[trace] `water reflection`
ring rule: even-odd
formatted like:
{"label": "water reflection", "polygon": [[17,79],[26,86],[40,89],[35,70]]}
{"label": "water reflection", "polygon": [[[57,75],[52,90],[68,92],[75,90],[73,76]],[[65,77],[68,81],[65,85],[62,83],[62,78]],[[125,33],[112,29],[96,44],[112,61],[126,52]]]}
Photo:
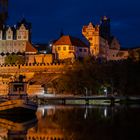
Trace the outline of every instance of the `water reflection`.
{"label": "water reflection", "polygon": [[110,107],[108,106],[44,106],[39,108],[36,114],[36,118],[30,119],[22,122],[18,120],[17,122],[6,118],[0,117],[0,139],[7,140],[63,140],[119,140],[139,140],[140,138],[139,134],[140,126],[140,107],[134,106],[135,107],[121,106]]}
{"label": "water reflection", "polygon": [[[29,120],[28,121],[28,118],[26,122],[24,118],[24,122],[20,121],[22,120],[17,120],[17,123],[16,121],[14,122],[13,123],[12,118],[8,120],[6,118],[5,120],[3,116],[1,119],[0,117],[0,140],[24,140],[28,139],[26,137],[28,132],[28,128],[29,130],[31,127],[35,127],[33,126],[37,123],[37,119],[36,118],[32,118],[32,120]],[[27,117],[25,116],[26,119]]]}

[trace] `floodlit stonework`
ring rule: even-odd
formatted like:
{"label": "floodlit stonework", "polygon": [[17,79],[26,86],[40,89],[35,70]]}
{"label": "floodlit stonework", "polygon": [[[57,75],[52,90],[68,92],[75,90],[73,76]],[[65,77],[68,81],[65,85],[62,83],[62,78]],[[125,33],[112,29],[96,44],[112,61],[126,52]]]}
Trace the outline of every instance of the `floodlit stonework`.
{"label": "floodlit stonework", "polygon": [[103,17],[101,20],[101,24],[99,25],[93,25],[91,22],[87,25],[82,27],[82,33],[87,40],[89,41],[90,45],[90,55],[95,56],[97,58],[99,57],[106,58],[106,60],[118,60],[127,59],[128,57],[128,51],[126,50],[121,51],[121,46],[119,42],[116,38],[117,37],[111,36],[110,29],[110,19],[106,18],[108,17]]}
{"label": "floodlit stonework", "polygon": [[99,25],[94,26],[91,22],[90,22],[88,26],[84,26],[82,30],[82,33],[85,37],[90,43],[90,54],[93,56],[97,57],[101,57],[106,58],[107,56],[108,51],[109,47],[108,42],[107,40],[100,36],[99,29]]}
{"label": "floodlit stonework", "polygon": [[[30,36],[31,36],[30,32],[31,28],[30,23],[29,23],[24,19],[21,20],[21,21],[16,24],[16,25],[12,27],[11,25],[11,27],[7,26],[4,25],[2,29],[0,31],[0,53],[13,53],[22,52],[20,53],[26,52],[27,46],[27,42],[30,43]],[[34,50],[35,52],[35,49]]]}
{"label": "floodlit stonework", "polygon": [[17,23],[18,24],[12,27],[9,27],[3,26],[3,28],[4,29],[0,30],[0,65],[5,64],[5,58],[9,55],[25,55],[26,63],[52,63],[53,61],[53,55],[51,54],[37,54],[37,50],[31,43],[31,39],[30,41],[31,36],[30,32],[31,28],[30,22],[29,24],[25,19],[22,19],[21,21]]}
{"label": "floodlit stonework", "polygon": [[60,60],[69,59],[73,62],[74,59],[83,58],[89,56],[93,56],[96,58],[102,58],[108,61],[113,60],[123,60],[128,58],[129,54],[127,50],[121,50],[121,46],[117,38],[111,35],[110,26],[110,19],[104,16],[101,20],[101,21],[100,25],[95,25],[91,22],[87,25],[83,26],[82,31],[83,36],[87,39],[88,43],[83,42],[83,40],[67,35],[63,35],[57,40],[52,43],[50,51],[51,54],[46,54],[47,52],[47,46],[39,46],[35,44],[34,46],[32,45],[31,40],[31,24],[24,19],[23,19],[14,26],[13,27],[5,26],[0,30],[0,65],[5,64],[5,58],[10,54],[24,55],[25,57],[25,63],[36,64],[42,64],[53,63],[55,59],[56,60]]}
{"label": "floodlit stonework", "polygon": [[54,53],[55,59],[63,60],[61,59],[69,59],[67,58],[74,59],[78,59],[76,58],[81,57],[83,58],[89,55],[89,51],[88,44],[87,46],[84,42],[77,38],[70,36],[63,36],[59,38],[53,45],[52,50],[53,55]]}
{"label": "floodlit stonework", "polygon": [[51,54],[35,54],[33,55],[27,55],[26,58],[26,62],[29,63],[33,64],[34,63],[38,64],[41,63],[45,63],[45,64],[49,63],[53,63],[53,55]]}

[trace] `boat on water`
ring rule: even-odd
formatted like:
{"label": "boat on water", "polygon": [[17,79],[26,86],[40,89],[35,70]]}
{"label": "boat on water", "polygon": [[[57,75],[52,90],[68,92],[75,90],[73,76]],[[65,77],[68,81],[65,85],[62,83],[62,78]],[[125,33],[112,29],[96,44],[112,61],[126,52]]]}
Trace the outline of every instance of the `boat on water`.
{"label": "boat on water", "polygon": [[21,116],[23,114],[35,114],[36,111],[38,106],[37,105],[37,104],[29,99],[27,92],[27,85],[28,83],[22,80],[25,78],[21,75],[18,77],[18,80],[12,81],[9,83],[9,92],[5,101],[1,103],[0,104],[0,114],[6,114],[6,115],[8,114],[13,115],[11,114],[15,115],[16,114]]}

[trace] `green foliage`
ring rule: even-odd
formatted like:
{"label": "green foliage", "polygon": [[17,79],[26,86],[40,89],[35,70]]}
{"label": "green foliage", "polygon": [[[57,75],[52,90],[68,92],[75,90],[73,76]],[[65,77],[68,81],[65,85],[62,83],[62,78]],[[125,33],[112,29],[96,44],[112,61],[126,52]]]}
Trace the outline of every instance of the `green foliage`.
{"label": "green foliage", "polygon": [[14,55],[11,54],[5,57],[5,63],[8,64],[24,64],[25,63],[25,59],[24,56],[14,54]]}
{"label": "green foliage", "polygon": [[98,93],[99,83],[97,79],[97,71],[93,70],[94,69],[94,65],[92,63],[87,65],[87,62],[81,63],[80,61],[76,61],[73,65],[71,71],[70,69],[66,70],[66,73],[64,74],[58,79],[52,82],[55,82],[56,91],[58,91],[58,93],[63,93],[61,92],[77,94],[81,94],[85,95],[86,94],[86,90],[91,91],[92,91],[92,93]]}
{"label": "green foliage", "polygon": [[129,51],[129,59],[133,61],[140,61],[140,49],[139,48]]}
{"label": "green foliage", "polygon": [[139,74],[140,68],[140,63],[138,62],[133,62],[128,60],[117,62],[99,63],[92,58],[87,58],[82,61],[77,61],[73,64],[71,69],[67,69],[65,73],[60,76],[57,80],[53,81],[55,86],[54,86],[58,94],[59,93],[70,93],[74,94],[87,95],[86,92],[87,90],[88,94],[88,95],[99,94],[104,94],[103,89],[102,87],[106,87],[108,90],[108,94],[112,94],[117,92],[118,95],[136,95],[140,94],[140,72]]}

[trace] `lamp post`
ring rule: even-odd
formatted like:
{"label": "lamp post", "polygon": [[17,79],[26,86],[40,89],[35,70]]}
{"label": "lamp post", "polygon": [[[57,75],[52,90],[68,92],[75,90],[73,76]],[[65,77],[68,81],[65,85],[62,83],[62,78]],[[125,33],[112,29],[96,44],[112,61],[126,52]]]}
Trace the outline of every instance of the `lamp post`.
{"label": "lamp post", "polygon": [[104,92],[106,97],[108,94],[107,87],[104,87]]}

